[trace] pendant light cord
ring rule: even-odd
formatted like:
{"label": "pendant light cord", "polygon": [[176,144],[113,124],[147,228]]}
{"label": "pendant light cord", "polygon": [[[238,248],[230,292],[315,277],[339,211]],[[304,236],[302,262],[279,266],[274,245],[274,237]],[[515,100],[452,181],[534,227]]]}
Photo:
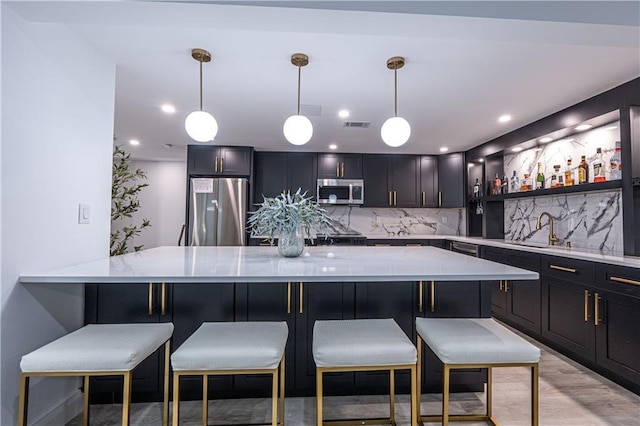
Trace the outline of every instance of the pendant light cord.
{"label": "pendant light cord", "polygon": [[301,67],[302,66],[298,65],[298,78],[297,97],[297,115],[300,115],[300,89],[301,71]]}
{"label": "pendant light cord", "polygon": [[202,73],[203,61],[201,60],[199,60],[200,64],[200,111],[203,111],[203,71]]}
{"label": "pendant light cord", "polygon": [[394,68],[394,116],[397,117],[397,64]]}

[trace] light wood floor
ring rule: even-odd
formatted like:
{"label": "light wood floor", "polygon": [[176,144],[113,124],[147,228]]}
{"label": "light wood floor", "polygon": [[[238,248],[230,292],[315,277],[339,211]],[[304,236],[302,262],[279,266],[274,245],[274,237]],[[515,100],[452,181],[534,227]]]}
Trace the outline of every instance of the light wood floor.
{"label": "light wood floor", "polygon": [[[537,342],[531,341],[543,350],[540,368],[540,424],[546,426],[640,426],[640,396],[626,390]],[[530,425],[530,370],[525,368],[494,369],[494,415],[502,426]],[[245,424],[270,421],[270,399],[241,399],[209,402],[209,425],[235,423]],[[364,417],[382,417],[388,415],[388,396],[354,396],[350,397],[326,397],[324,410],[326,419]],[[286,398],[286,424],[290,426],[315,425],[315,398]],[[161,425],[161,403],[132,404],[131,425]],[[484,394],[480,393],[452,394],[451,413],[483,412]],[[91,426],[119,425],[121,405],[96,405],[91,407]],[[200,401],[188,401],[181,403],[181,425],[201,425]],[[407,395],[399,395],[396,407],[396,418],[399,425],[410,425],[410,413]],[[440,412],[441,402],[439,395],[425,395],[422,400],[421,409],[423,414]],[[81,426],[81,415],[70,422],[67,426]],[[482,422],[455,423],[471,426],[486,425]]]}

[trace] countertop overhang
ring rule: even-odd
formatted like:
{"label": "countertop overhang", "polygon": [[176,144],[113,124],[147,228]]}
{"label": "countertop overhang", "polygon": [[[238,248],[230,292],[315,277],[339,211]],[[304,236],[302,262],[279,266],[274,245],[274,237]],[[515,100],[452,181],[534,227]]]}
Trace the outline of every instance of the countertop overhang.
{"label": "countertop overhang", "polygon": [[20,276],[19,281],[23,283],[142,283],[157,282],[182,283],[285,282],[289,281],[318,282],[365,282],[436,281],[526,280],[539,278],[538,273],[432,247],[383,247],[337,246],[307,247],[301,257],[291,258],[280,257],[276,247],[167,247],[155,248],[38,273],[27,273]]}

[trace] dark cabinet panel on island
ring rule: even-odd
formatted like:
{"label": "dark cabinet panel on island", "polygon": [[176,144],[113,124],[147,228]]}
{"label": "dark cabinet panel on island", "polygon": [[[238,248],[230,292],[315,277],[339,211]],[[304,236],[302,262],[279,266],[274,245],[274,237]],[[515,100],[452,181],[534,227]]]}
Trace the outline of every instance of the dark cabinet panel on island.
{"label": "dark cabinet panel on island", "polygon": [[407,208],[420,207],[422,199],[419,195],[420,175],[420,157],[412,155],[394,155],[364,154],[363,159],[363,176],[365,183],[365,207],[403,207]]}
{"label": "dark cabinet panel on island", "polygon": [[249,147],[233,146],[190,145],[188,145],[187,158],[187,173],[190,175],[205,175],[209,176],[213,175],[228,176],[248,176],[251,174],[253,154],[253,148]]}
{"label": "dark cabinet panel on island", "polygon": [[254,181],[256,187],[254,193],[254,202],[259,203],[263,202],[263,197],[275,197],[284,192],[294,193],[299,188],[308,195],[315,199],[316,195],[317,158],[315,153],[258,152],[255,155],[255,168]]}
{"label": "dark cabinet panel on island", "polygon": [[[541,288],[540,279],[535,280],[503,280],[503,289],[507,297],[507,311],[506,316],[509,322],[519,326],[522,328],[530,331],[537,335],[541,335]],[[532,253],[516,250],[508,250],[506,258],[506,264],[516,267],[536,272],[540,272],[540,254]]]}
{"label": "dark cabinet panel on island", "polygon": [[318,179],[335,179],[339,178],[352,179],[362,179],[362,154],[345,154],[323,153],[318,153]]}
{"label": "dark cabinet panel on island", "polygon": [[439,207],[448,208],[465,207],[465,157],[464,153],[453,153],[438,156],[438,169]]}
{"label": "dark cabinet panel on island", "polygon": [[[504,280],[491,280],[490,283],[492,291],[491,303],[492,305],[492,311],[493,315],[501,319],[506,319],[508,310],[507,303],[507,292],[504,291]],[[505,249],[501,248],[487,246],[483,246],[481,249],[481,258],[503,264],[506,264],[507,260],[507,252]]]}

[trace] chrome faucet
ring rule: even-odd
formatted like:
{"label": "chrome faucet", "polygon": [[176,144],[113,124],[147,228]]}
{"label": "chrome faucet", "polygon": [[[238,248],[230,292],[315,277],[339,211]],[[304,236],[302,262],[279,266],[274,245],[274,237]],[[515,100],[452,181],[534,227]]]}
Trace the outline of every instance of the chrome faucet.
{"label": "chrome faucet", "polygon": [[560,241],[555,234],[554,229],[554,220],[553,216],[549,213],[545,211],[546,212],[543,212],[538,216],[536,226],[536,230],[540,230],[542,226],[541,225],[541,221],[542,217],[546,215],[548,217],[549,225],[549,245],[555,245],[555,243]]}

